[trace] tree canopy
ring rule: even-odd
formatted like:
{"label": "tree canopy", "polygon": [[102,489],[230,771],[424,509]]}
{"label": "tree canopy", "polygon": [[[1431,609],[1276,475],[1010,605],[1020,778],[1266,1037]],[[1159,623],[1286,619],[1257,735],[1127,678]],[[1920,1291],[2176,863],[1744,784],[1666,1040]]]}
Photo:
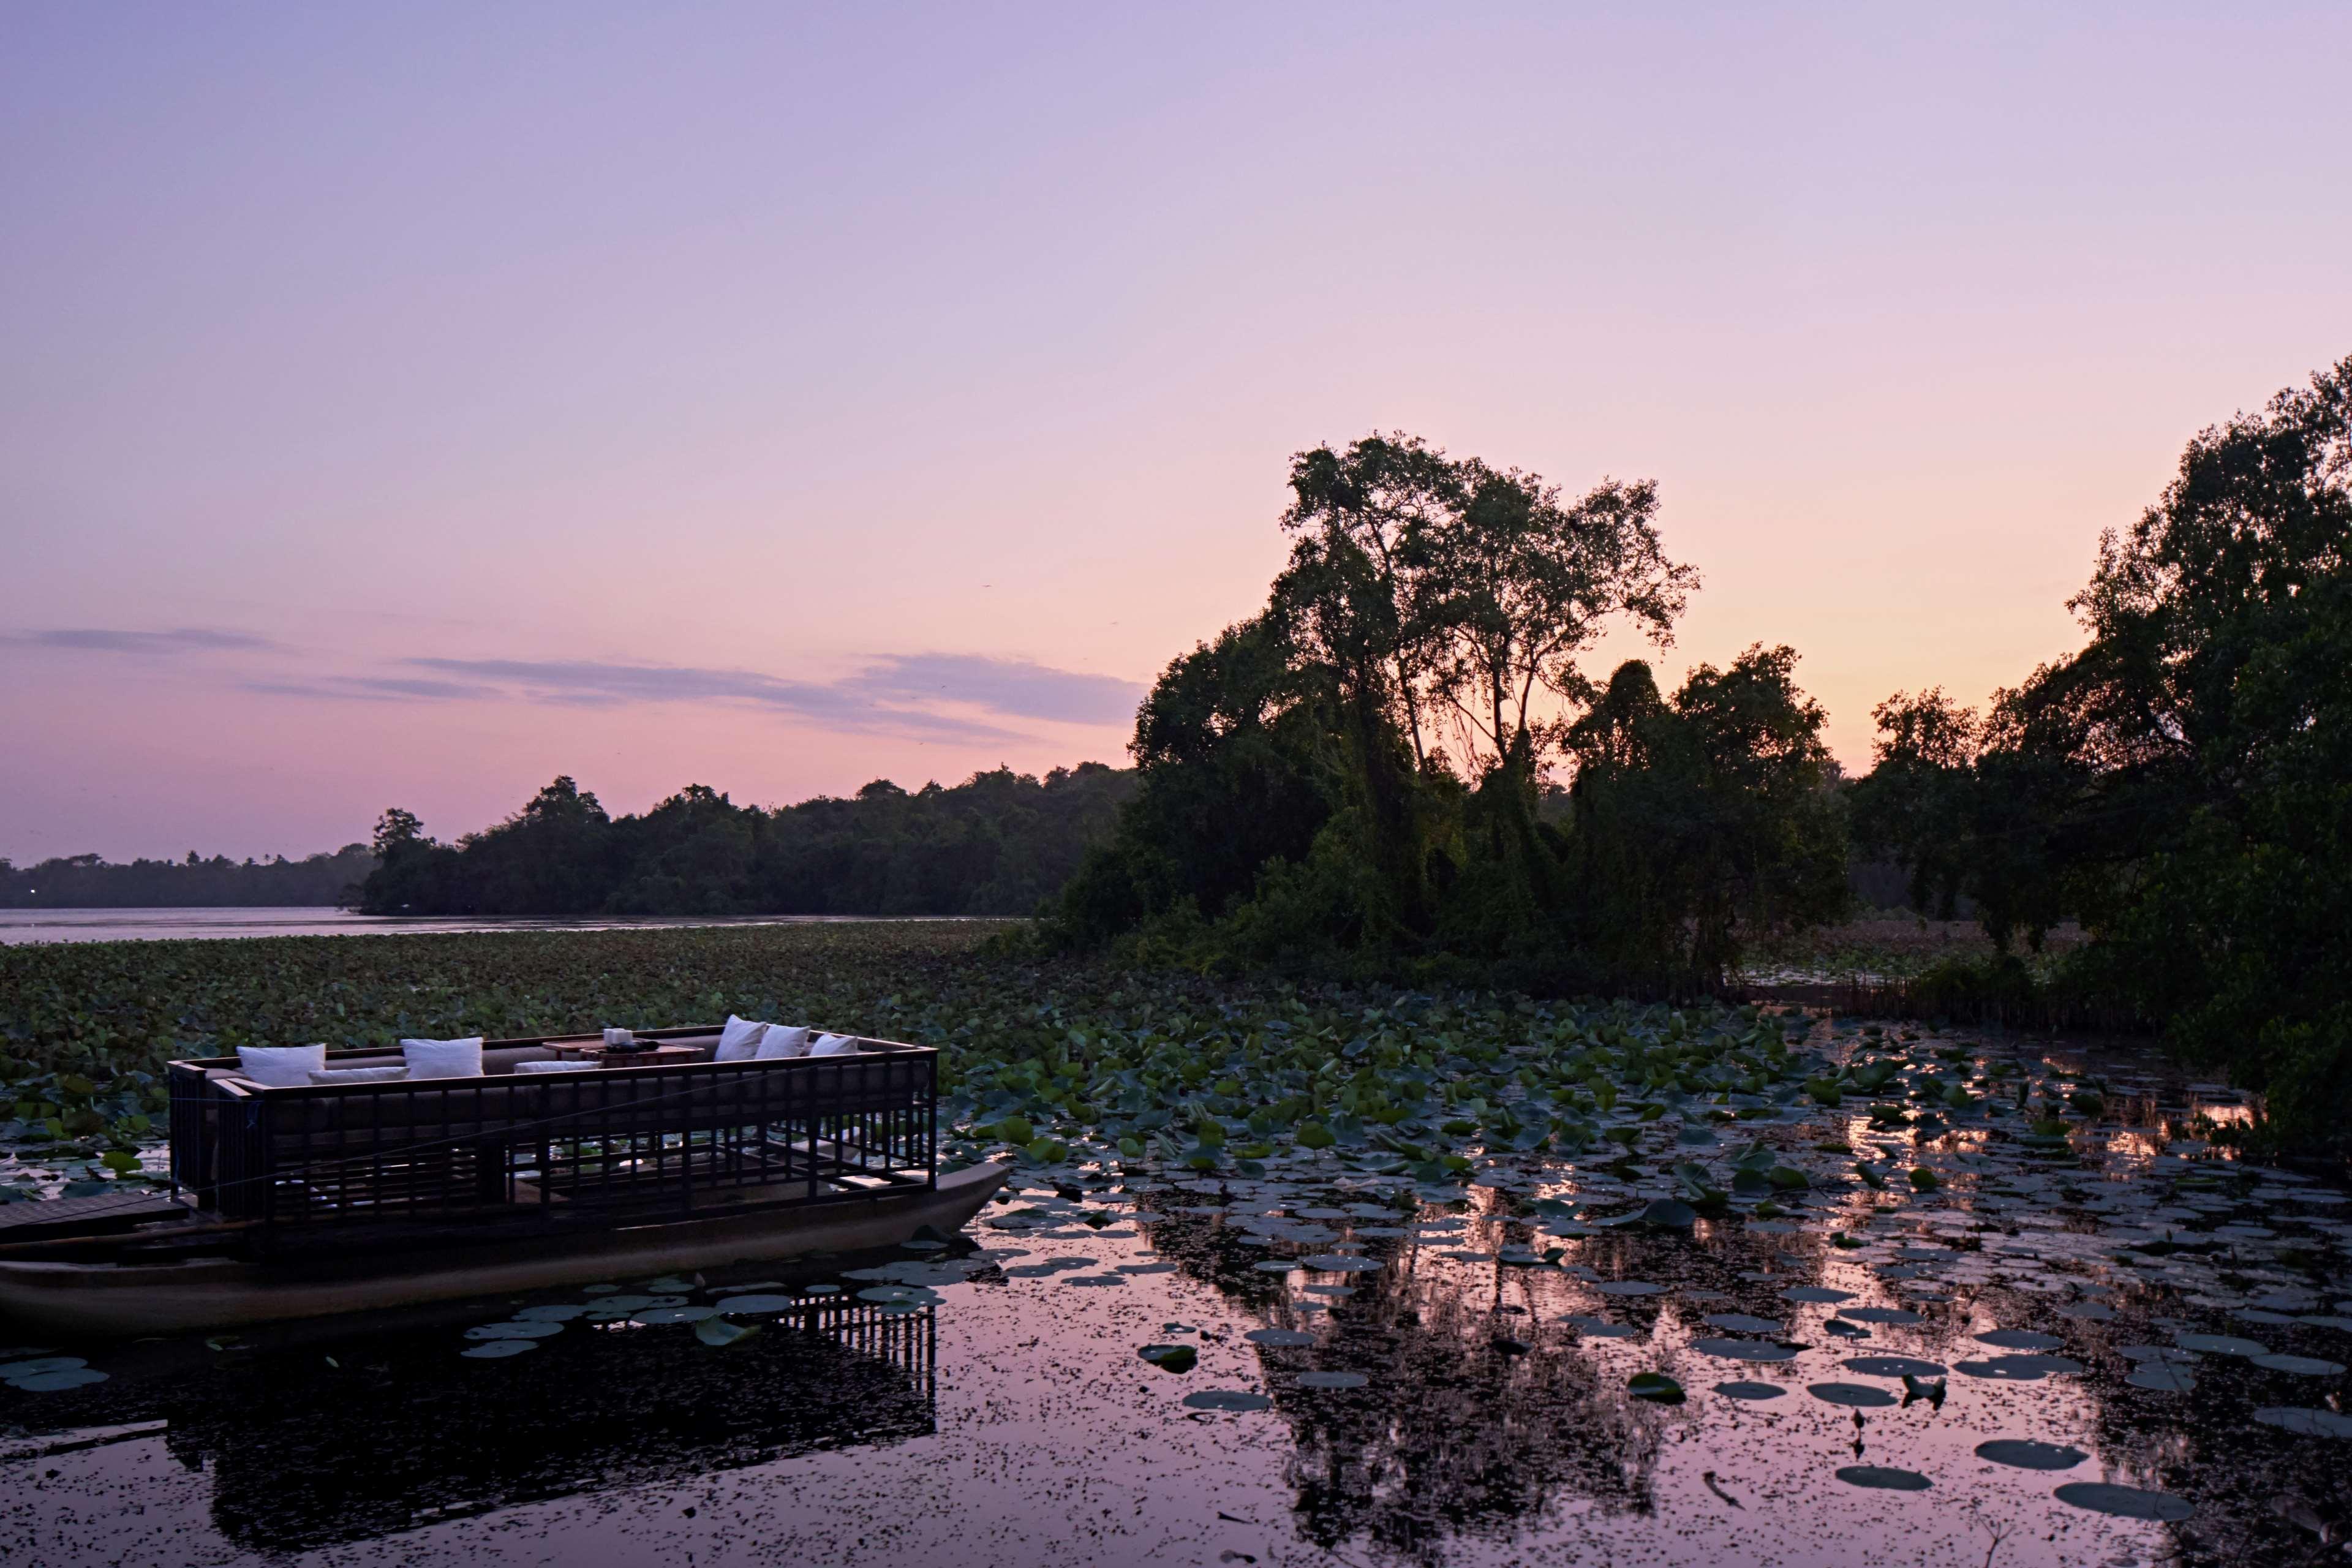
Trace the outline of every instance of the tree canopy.
{"label": "tree canopy", "polygon": [[1034,777],[999,768],[949,788],[931,784],[913,793],[877,779],[848,799],[824,797],[772,810],[739,805],[706,785],[690,785],[639,816],[614,816],[569,776],[556,778],[504,822],[446,845],[430,838],[415,815],[395,807],[379,820],[373,848],[382,865],[365,882],[362,907],[371,913],[523,915],[690,914],[1010,915],[1030,913],[1069,878],[1087,845],[1103,837],[1134,775],[1097,763]]}
{"label": "tree canopy", "polygon": [[2105,535],[2090,583],[2069,602],[2087,637],[2084,647],[1995,696],[1982,717],[1934,691],[1882,705],[1877,768],[1856,790],[1856,828],[1867,845],[1903,859],[1922,895],[1972,897],[1996,942],[2034,942],[2059,919],[2078,915],[2092,936],[2073,981],[2166,1026],[2180,1045],[2270,1090],[2274,1117],[2293,1138],[2342,1142],[2352,1112],[2352,358],[2269,403],[2193,438],[2162,496],[2131,526]]}
{"label": "tree canopy", "polygon": [[1844,903],[1843,843],[1817,707],[1794,688],[1790,650],[1754,648],[1727,671],[1702,666],[1669,700],[1642,664],[1627,665],[1601,693],[1577,662],[1610,624],[1631,625],[1665,645],[1697,577],[1663,551],[1654,484],[1604,480],[1571,501],[1539,475],[1447,455],[1413,437],[1391,433],[1298,454],[1281,524],[1293,544],[1263,612],[1171,662],[1142,708],[1132,749],[1141,781],[1112,842],[1092,855],[1062,899],[1055,931],[1077,945],[1117,942],[1188,961],[1471,971],[1545,986],[1620,984],[1683,992],[1717,988],[1753,935],[1835,913]]}

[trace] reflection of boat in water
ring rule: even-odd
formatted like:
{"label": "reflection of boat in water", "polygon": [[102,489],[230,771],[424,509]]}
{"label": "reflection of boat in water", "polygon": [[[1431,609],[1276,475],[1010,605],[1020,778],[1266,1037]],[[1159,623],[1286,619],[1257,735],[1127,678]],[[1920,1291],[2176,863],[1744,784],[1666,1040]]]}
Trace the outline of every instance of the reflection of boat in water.
{"label": "reflection of boat in water", "polygon": [[798,1307],[751,1337],[715,1351],[682,1327],[587,1329],[575,1323],[535,1354],[488,1363],[457,1357],[453,1330],[336,1342],[333,1367],[312,1347],[147,1384],[157,1393],[126,1415],[164,1419],[162,1437],[173,1458],[209,1476],[213,1520],[225,1536],[260,1552],[298,1552],[383,1537],[443,1521],[579,1495],[685,1480],[823,1450],[894,1443],[934,1431],[935,1315],[837,1300]]}
{"label": "reflection of boat in water", "polygon": [[1004,1180],[1005,1167],[987,1164],[941,1175],[936,1165],[936,1052],[860,1037],[827,1057],[716,1060],[716,1029],[649,1031],[654,1065],[564,1062],[594,1045],[565,1038],[489,1042],[470,1076],[403,1079],[397,1058],[342,1051],[302,1085],[258,1085],[234,1058],[172,1063],[173,1198],[101,1197],[21,1206],[0,1225],[0,1311],[58,1334],[130,1336],[257,1323],[646,1274],[896,1245],[923,1229],[959,1230]]}

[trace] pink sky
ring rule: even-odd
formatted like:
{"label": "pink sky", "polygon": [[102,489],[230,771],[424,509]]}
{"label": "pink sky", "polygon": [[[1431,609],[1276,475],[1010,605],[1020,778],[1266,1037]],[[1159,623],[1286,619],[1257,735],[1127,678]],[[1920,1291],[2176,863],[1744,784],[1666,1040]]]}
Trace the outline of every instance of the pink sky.
{"label": "pink sky", "polygon": [[1122,756],[1133,698],[1169,658],[1262,603],[1291,451],[1396,428],[1583,489],[1605,474],[1659,480],[1667,546],[1706,576],[1668,668],[1787,640],[1850,765],[1866,763],[1875,700],[1937,682],[1974,700],[2075,641],[2062,601],[2087,575],[2097,534],[2153,500],[2189,435],[2352,351],[2352,8],[1733,7],[947,7],[871,13],[572,5],[483,7],[17,5],[0,65],[0,855],[306,852],[355,839],[393,803],[449,836],[495,820],[558,771],[631,810],[693,780],[756,802]]}

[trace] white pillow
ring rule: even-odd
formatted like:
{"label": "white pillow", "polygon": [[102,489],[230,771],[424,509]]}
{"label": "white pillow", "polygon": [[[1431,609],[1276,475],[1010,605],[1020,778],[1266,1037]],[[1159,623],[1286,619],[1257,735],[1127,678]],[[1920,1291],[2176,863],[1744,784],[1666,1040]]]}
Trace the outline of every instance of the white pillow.
{"label": "white pillow", "polygon": [[746,1020],[730,1013],[722,1030],[712,1059],[718,1061],[753,1060],[762,1033],[771,1026],[761,1021]]}
{"label": "white pillow", "polygon": [[323,1070],[326,1048],[323,1043],[297,1047],[247,1047],[238,1048],[237,1057],[243,1076],[265,1087],[308,1087],[310,1072]]}
{"label": "white pillow", "polygon": [[398,1080],[406,1078],[406,1067],[380,1066],[373,1067],[316,1070],[308,1073],[309,1080],[311,1085],[331,1087],[335,1086]]}
{"label": "white pillow", "polygon": [[404,1038],[400,1041],[409,1078],[415,1079],[477,1077],[483,1074],[482,1056],[483,1036],[441,1040]]}
{"label": "white pillow", "polygon": [[237,1068],[265,1089],[306,1089],[313,1073],[327,1068],[327,1047],[237,1047]]}
{"label": "white pillow", "polygon": [[807,1054],[813,1057],[843,1054],[856,1054],[859,1047],[856,1037],[834,1034],[825,1034],[820,1036],[809,1048]]}
{"label": "white pillow", "polygon": [[533,1060],[515,1064],[514,1071],[520,1073],[553,1073],[594,1070],[597,1064],[586,1061],[568,1060]]}
{"label": "white pillow", "polygon": [[809,1043],[812,1031],[808,1027],[769,1025],[759,1045],[755,1059],[765,1060],[794,1058],[809,1054]]}

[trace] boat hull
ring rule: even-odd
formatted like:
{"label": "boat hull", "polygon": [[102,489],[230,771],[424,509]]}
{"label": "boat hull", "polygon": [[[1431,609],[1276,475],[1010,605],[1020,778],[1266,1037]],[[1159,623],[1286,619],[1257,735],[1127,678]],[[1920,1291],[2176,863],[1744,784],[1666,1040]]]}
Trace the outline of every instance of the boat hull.
{"label": "boat hull", "polygon": [[440,1254],[440,1261],[419,1268],[414,1258],[391,1260],[380,1270],[309,1274],[247,1260],[200,1258],[166,1265],[0,1261],[0,1319],[77,1340],[168,1334],[419,1305],[488,1294],[555,1289],[613,1279],[779,1260],[811,1253],[851,1253],[903,1243],[925,1226],[950,1235],[969,1221],[1007,1179],[1009,1166],[985,1163],[938,1176],[935,1187],[869,1200],[616,1229],[548,1243],[518,1244],[488,1257]]}

